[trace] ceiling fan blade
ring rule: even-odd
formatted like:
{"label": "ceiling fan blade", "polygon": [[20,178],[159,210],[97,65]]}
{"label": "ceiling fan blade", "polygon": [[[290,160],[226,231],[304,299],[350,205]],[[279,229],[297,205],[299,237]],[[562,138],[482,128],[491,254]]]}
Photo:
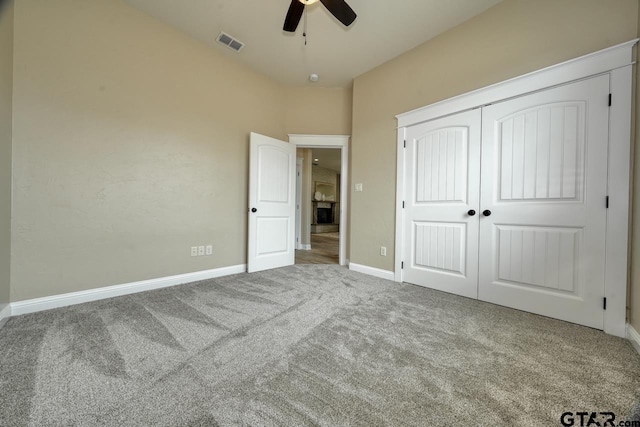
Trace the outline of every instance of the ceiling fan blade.
{"label": "ceiling fan blade", "polygon": [[298,0],[292,0],[286,16],[284,23],[283,30],[289,32],[295,32],[303,13],[305,5]]}
{"label": "ceiling fan blade", "polygon": [[351,8],[344,0],[320,0],[324,6],[328,9],[330,13],[342,23],[346,26],[348,26],[356,19],[357,15]]}

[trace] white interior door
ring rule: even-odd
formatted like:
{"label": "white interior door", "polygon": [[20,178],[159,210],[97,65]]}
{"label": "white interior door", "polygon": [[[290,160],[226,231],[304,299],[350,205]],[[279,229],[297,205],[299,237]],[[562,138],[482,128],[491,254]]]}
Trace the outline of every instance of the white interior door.
{"label": "white interior door", "polygon": [[248,249],[248,271],[252,272],[285,266],[294,264],[295,256],[294,238],[295,230],[295,213],[296,149],[295,145],[251,132],[250,140],[249,220]]}
{"label": "white interior door", "polygon": [[403,281],[477,299],[479,205],[480,169],[480,133],[481,115],[480,110],[473,110],[407,128],[405,155],[405,200]]}
{"label": "white interior door", "polygon": [[492,105],[483,109],[482,169],[480,240],[479,299],[601,329],[603,322],[607,169],[609,76],[601,76]]}

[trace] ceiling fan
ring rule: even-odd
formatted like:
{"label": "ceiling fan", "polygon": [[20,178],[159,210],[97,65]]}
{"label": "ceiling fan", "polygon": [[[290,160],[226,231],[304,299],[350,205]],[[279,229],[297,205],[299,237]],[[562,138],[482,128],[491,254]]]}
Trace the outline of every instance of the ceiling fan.
{"label": "ceiling fan", "polygon": [[[346,26],[349,26],[356,18],[356,14],[344,0],[320,0],[322,4],[326,7],[333,16]],[[304,11],[305,6],[312,4],[319,0],[292,0],[284,22],[283,30],[289,32],[295,32]]]}

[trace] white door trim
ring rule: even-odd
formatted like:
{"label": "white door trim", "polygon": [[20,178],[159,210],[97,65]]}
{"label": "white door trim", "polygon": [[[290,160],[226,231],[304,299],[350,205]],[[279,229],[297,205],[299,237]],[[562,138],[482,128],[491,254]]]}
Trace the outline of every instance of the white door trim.
{"label": "white door trim", "polygon": [[610,89],[613,101],[610,109],[609,136],[608,188],[609,202],[609,208],[607,212],[607,226],[605,257],[605,295],[607,303],[607,308],[604,313],[604,332],[624,338],[625,332],[629,251],[628,245],[630,204],[631,146],[632,76],[632,65],[613,70],[610,74]]}
{"label": "white door trim", "polygon": [[298,250],[303,249],[301,241],[301,225],[302,219],[301,215],[302,193],[302,184],[303,162],[303,158],[296,158],[296,226],[295,239],[296,237],[295,248]]}
{"label": "white door trim", "polygon": [[405,176],[406,170],[405,163],[406,127],[398,128],[397,137],[397,159],[396,196],[396,212],[395,239],[394,282],[403,282],[402,267],[404,240],[404,228],[405,214],[404,210],[405,188]]}
{"label": "white door trim", "polygon": [[631,107],[633,48],[639,39],[624,43],[490,86],[480,89],[396,116],[398,120],[397,154],[395,280],[402,282],[402,251],[404,238],[402,234],[404,217],[402,206],[405,192],[404,173],[404,143],[406,127],[452,114],[601,74],[609,74],[612,102],[610,110],[608,180],[609,208],[607,214],[607,235],[605,255],[605,293],[607,308],[604,313],[604,332],[621,337],[626,337],[626,309],[628,270],[628,241],[630,198],[631,132]]}
{"label": "white door trim", "polygon": [[296,145],[299,148],[341,148],[341,172],[340,195],[340,210],[339,265],[347,265],[346,254],[347,219],[348,199],[348,184],[349,180],[348,169],[349,141],[350,136],[346,135],[315,135],[289,134],[289,142]]}

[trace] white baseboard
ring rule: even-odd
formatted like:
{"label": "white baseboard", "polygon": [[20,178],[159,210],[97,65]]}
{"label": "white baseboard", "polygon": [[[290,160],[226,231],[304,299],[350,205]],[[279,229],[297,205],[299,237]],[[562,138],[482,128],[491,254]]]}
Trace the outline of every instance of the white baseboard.
{"label": "white baseboard", "polygon": [[7,303],[0,311],[0,329],[4,326],[11,315],[11,305]]}
{"label": "white baseboard", "polygon": [[300,244],[300,249],[303,250],[311,250],[312,248],[311,249],[311,244]]}
{"label": "white baseboard", "polygon": [[632,344],[638,353],[640,353],[640,334],[636,331],[634,327],[629,324],[627,324],[627,338]]}
{"label": "white baseboard", "polygon": [[10,312],[12,316],[27,314],[51,309],[109,298],[178,285],[203,280],[246,272],[246,264],[237,265],[202,271],[146,280],[82,291],[63,294],[15,302],[10,304]]}
{"label": "white baseboard", "polygon": [[389,280],[394,281],[395,277],[394,273],[391,271],[384,270],[354,263],[349,263],[349,269],[358,272],[370,275],[376,277]]}

